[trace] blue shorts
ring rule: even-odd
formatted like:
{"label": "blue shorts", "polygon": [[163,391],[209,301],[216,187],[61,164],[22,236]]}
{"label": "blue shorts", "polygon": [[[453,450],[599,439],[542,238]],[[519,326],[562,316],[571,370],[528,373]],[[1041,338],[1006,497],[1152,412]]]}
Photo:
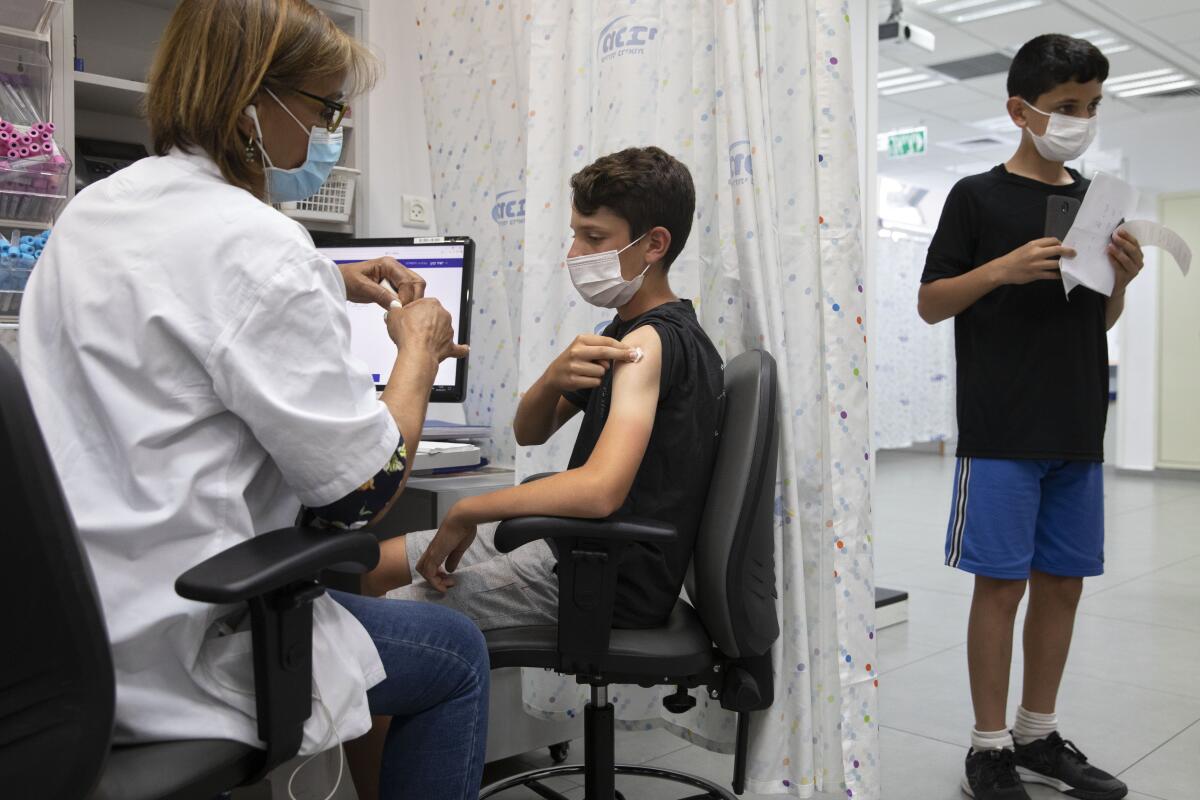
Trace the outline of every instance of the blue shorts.
{"label": "blue shorts", "polygon": [[1051,575],[1085,577],[1103,574],[1104,516],[1102,464],[1094,462],[1058,460],[1017,460],[959,457],[946,543],[946,564],[977,575],[1002,579],[1027,579],[1032,569]]}

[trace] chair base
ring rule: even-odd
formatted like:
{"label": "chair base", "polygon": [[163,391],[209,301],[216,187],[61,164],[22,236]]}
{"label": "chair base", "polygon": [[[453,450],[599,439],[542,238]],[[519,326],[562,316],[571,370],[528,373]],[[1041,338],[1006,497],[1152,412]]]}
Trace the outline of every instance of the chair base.
{"label": "chair base", "polygon": [[[500,793],[522,785],[547,800],[567,800],[563,795],[541,784],[542,779],[585,774],[585,764],[538,769],[520,774],[487,786],[480,793],[479,800],[485,800]],[[704,793],[689,796],[686,800],[738,800],[733,793],[713,782],[697,776],[677,771],[643,766],[617,765],[614,769],[615,774],[651,778],[672,782],[700,790]],[[612,800],[612,798],[590,798],[586,800]],[[616,792],[617,800],[622,800],[621,792]]]}

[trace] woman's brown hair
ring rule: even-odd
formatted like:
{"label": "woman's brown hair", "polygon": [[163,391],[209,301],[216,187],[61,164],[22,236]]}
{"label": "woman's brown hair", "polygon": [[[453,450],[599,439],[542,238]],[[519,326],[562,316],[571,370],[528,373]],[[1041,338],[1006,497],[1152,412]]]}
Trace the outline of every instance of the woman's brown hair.
{"label": "woman's brown hair", "polygon": [[151,68],[146,108],[156,155],[166,155],[173,147],[192,152],[198,147],[214,159],[226,181],[261,196],[264,175],[260,159],[246,160],[246,140],[238,131],[238,119],[265,86],[277,94],[316,81],[346,73],[351,95],[367,90],[377,77],[377,62],[366,49],[305,0],[182,0],[169,22]]}

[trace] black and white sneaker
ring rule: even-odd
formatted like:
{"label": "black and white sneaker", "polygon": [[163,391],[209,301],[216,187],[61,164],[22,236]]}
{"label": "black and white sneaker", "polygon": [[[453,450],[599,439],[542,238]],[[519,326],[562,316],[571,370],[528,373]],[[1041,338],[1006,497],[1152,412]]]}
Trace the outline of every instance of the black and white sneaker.
{"label": "black and white sneaker", "polygon": [[1119,800],[1128,794],[1128,787],[1117,778],[1091,765],[1084,754],[1079,751],[1072,742],[1065,740],[1056,732],[1025,745],[1016,745],[1015,750],[1016,769],[1022,781],[1047,785],[1071,797],[1081,800]]}
{"label": "black and white sneaker", "polygon": [[1015,755],[1012,749],[991,749],[976,752],[972,747],[966,758],[965,773],[961,785],[963,792],[977,800],[1031,800],[1021,784],[1015,765]]}

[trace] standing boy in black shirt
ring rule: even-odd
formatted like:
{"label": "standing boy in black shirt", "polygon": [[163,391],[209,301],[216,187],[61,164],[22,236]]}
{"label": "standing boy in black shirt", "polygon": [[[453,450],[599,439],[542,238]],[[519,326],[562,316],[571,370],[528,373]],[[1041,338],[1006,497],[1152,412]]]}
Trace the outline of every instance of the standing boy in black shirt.
{"label": "standing boy in black shirt", "polygon": [[660,626],[675,606],[690,560],[716,454],[719,397],[724,386],[721,358],[700,325],[690,301],[678,299],[669,285],[668,270],[688,239],[695,208],[694,185],[686,166],[657,147],[630,148],[601,158],[572,177],[574,242],[567,255],[566,269],[584,301],[618,312],[601,335],[579,335],[523,395],[512,427],[519,445],[543,444],[571,417],[584,412],[567,470],[542,480],[461,500],[449,511],[438,530],[413,533],[382,543],[380,565],[364,580],[364,593],[443,603],[461,610],[485,629],[556,622],[558,609],[554,554],[545,542],[534,542],[506,555],[494,547],[494,521],[529,515],[600,518],[620,513],[673,523],[679,538],[668,545],[637,543],[630,547],[619,566],[613,625],[625,628]]}
{"label": "standing boy in black shirt", "polygon": [[[1090,765],[1080,751],[1057,734],[1056,701],[1084,577],[1103,573],[1102,447],[1108,399],[1107,333],[1123,311],[1125,288],[1143,266],[1140,245],[1127,233],[1114,234],[1107,253],[1116,275],[1111,298],[1080,286],[1065,297],[1056,259],[1075,254],[1045,233],[1048,219],[1084,197],[1089,182],[1062,163],[1080,157],[1094,138],[1102,84],[1108,74],[1108,59],[1089,42],[1060,35],[1044,35],[1027,42],[1014,57],[1008,77],[1008,113],[1023,134],[1013,158],[985,173],[962,179],[950,192],[927,257],[919,297],[919,314],[930,324],[955,317],[959,434],[958,457],[945,563],[976,575],[968,632],[968,660],[975,721],[962,789],[978,800],[1029,800],[1021,781],[1044,783],[1083,800],[1118,800],[1128,792],[1123,782]],[[1015,612],[1028,584],[1030,595],[1024,628],[1022,701],[1011,733],[1005,720]]]}

